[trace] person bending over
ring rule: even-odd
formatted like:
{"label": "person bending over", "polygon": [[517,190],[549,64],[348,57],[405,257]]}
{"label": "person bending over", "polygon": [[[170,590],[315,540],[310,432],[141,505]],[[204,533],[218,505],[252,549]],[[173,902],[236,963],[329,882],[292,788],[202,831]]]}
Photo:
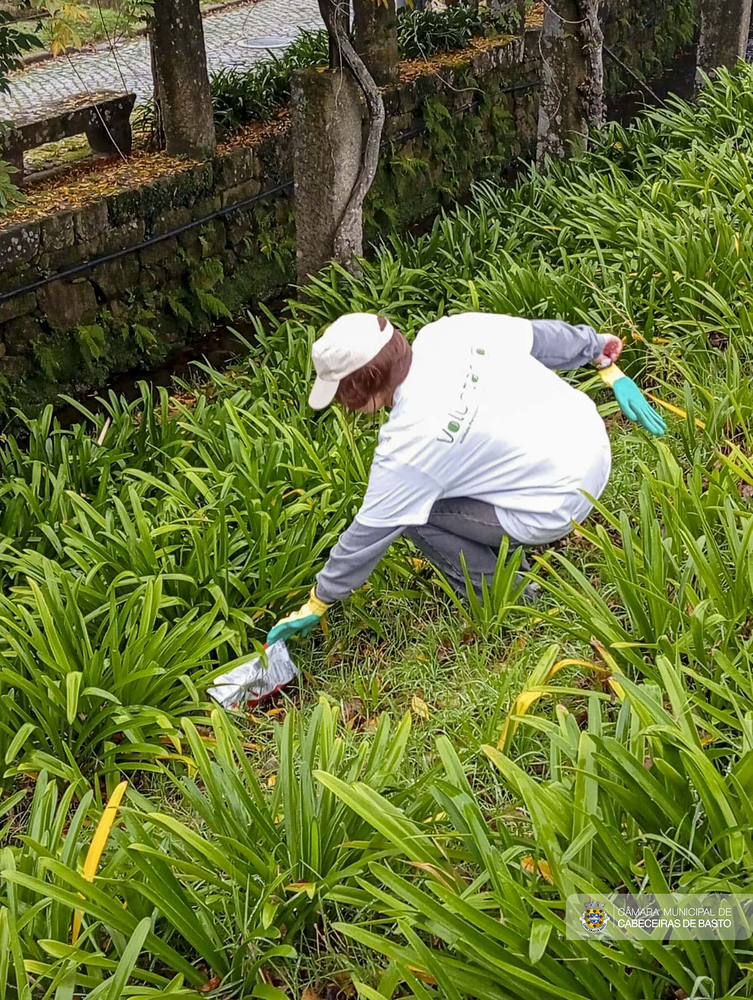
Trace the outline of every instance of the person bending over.
{"label": "person bending over", "polygon": [[317,411],[336,401],[349,410],[371,415],[386,407],[390,416],[380,431],[363,504],[349,528],[340,536],[302,609],[281,620],[268,634],[268,643],[309,633],[329,607],[360,589],[395,539],[406,536],[463,596],[467,591],[462,559],[475,592],[482,593],[482,579],[492,582],[503,538],[510,539],[510,547],[549,544],[569,534],[573,524],[582,522],[607,485],[611,467],[610,445],[605,425],[591,399],[555,373],[593,363],[603,368],[618,360],[623,344],[617,336],[597,334],[591,327],[481,313],[466,313],[438,319],[421,329],[412,345],[383,315],[347,314],[335,321],[313,345],[312,355],[317,377],[308,402]]}

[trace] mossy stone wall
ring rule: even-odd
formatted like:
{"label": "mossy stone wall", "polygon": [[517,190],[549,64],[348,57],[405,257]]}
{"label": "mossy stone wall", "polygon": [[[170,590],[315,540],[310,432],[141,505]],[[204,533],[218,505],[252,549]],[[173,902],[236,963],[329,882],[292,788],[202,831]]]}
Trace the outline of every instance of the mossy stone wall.
{"label": "mossy stone wall", "polygon": [[[16,405],[31,411],[62,393],[80,394],[103,386],[109,376],[137,367],[155,366],[178,347],[202,336],[220,321],[282,294],[295,278],[294,200],[289,186],[245,209],[237,210],[91,268],[71,279],[60,279],[0,302],[0,411]],[[366,205],[365,231],[368,241],[390,231],[400,232],[466,193],[473,181],[509,175],[520,158],[529,159],[535,148],[539,73],[538,30],[450,60],[440,60],[427,72],[386,91],[387,120],[381,166]],[[0,295],[122,249],[128,249],[286,184],[292,177],[291,135],[284,129],[254,146],[240,146],[212,160],[116,193],[76,209],[0,230]],[[606,0],[605,40],[635,71],[649,76],[668,63],[693,34],[696,0],[670,0],[656,20],[653,0]],[[625,84],[612,73],[608,82],[613,93]]]}
{"label": "mossy stone wall", "polygon": [[[290,186],[272,196],[94,267],[75,277],[53,281],[0,303],[0,407],[32,410],[63,392],[78,394],[102,387],[110,376],[135,367],[157,366],[172,350],[204,335],[217,323],[283,293],[295,279],[294,201]],[[510,39],[392,89],[386,95],[388,115],[381,168],[367,206],[367,237],[373,238],[390,229],[401,230],[466,191],[474,177],[492,176],[510,168],[516,155],[526,155],[535,136],[535,88],[506,93],[520,81],[536,77],[536,68],[526,62],[522,39]],[[84,207],[0,230],[0,294],[175,230],[225,207],[236,205],[292,180],[291,136],[288,128],[253,147],[241,146],[213,160],[108,196]]]}
{"label": "mossy stone wall", "polygon": [[[657,76],[674,61],[680,51],[692,45],[697,37],[699,20],[699,0],[604,0],[601,12],[605,45],[642,80],[648,81]],[[614,61],[605,56],[605,86],[610,96],[615,97],[636,86],[636,81]]]}

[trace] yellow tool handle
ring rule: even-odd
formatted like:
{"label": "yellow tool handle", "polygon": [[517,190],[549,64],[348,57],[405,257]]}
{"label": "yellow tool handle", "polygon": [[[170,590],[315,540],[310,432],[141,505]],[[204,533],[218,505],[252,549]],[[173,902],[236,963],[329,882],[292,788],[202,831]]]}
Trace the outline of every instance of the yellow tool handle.
{"label": "yellow tool handle", "polygon": [[607,367],[599,369],[598,374],[604,383],[609,386],[613,386],[616,381],[625,376],[619,367],[614,363],[613,363]]}

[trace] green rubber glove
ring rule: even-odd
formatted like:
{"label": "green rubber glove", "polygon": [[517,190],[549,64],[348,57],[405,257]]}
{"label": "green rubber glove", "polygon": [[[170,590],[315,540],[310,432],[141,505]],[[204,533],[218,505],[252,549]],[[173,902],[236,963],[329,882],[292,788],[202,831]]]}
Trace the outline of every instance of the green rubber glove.
{"label": "green rubber glove", "polygon": [[316,595],[315,588],[312,588],[309,598],[305,604],[297,611],[279,621],[269,632],[267,636],[267,644],[270,645],[281,640],[286,641],[290,638],[296,636],[307,637],[316,626],[320,624],[323,617],[330,606],[319,600]]}
{"label": "green rubber glove", "polygon": [[613,364],[599,372],[604,382],[612,387],[614,394],[622,413],[630,420],[638,423],[655,436],[663,436],[666,431],[666,423],[650,404],[635,382]]}

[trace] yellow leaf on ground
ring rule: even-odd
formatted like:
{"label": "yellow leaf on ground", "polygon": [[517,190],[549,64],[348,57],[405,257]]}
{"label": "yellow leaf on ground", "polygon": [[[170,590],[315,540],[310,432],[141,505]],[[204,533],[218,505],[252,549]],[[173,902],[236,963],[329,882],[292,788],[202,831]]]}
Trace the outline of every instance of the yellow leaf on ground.
{"label": "yellow leaf on ground", "polygon": [[425,721],[430,720],[430,711],[428,706],[424,700],[417,695],[414,695],[411,700],[411,710],[417,717]]}
{"label": "yellow leaf on ground", "polygon": [[620,701],[624,701],[625,697],[625,692],[623,687],[614,678],[610,678],[609,683],[614,692]]}
{"label": "yellow leaf on ground", "polygon": [[[548,883],[552,884],[553,880],[549,864],[544,860],[540,860],[537,866],[539,875],[545,879]],[[534,859],[531,855],[521,859],[521,866],[522,870],[529,874],[534,874]]]}
{"label": "yellow leaf on ground", "polygon": [[588,668],[602,678],[610,677],[610,670],[593,661],[574,658],[563,658],[547,667],[548,660],[544,660],[531,672],[525,688],[518,695],[514,701],[507,715],[498,747],[504,751],[507,747],[509,740],[516,731],[518,724],[517,717],[525,715],[532,706],[543,696],[548,693],[545,689],[551,680],[559,671],[568,666],[580,666]]}
{"label": "yellow leaf on ground", "polygon": [[286,891],[297,893],[300,892],[305,892],[307,896],[311,899],[315,896],[317,888],[316,883],[308,882],[298,882],[296,883],[292,883],[286,886]]}

